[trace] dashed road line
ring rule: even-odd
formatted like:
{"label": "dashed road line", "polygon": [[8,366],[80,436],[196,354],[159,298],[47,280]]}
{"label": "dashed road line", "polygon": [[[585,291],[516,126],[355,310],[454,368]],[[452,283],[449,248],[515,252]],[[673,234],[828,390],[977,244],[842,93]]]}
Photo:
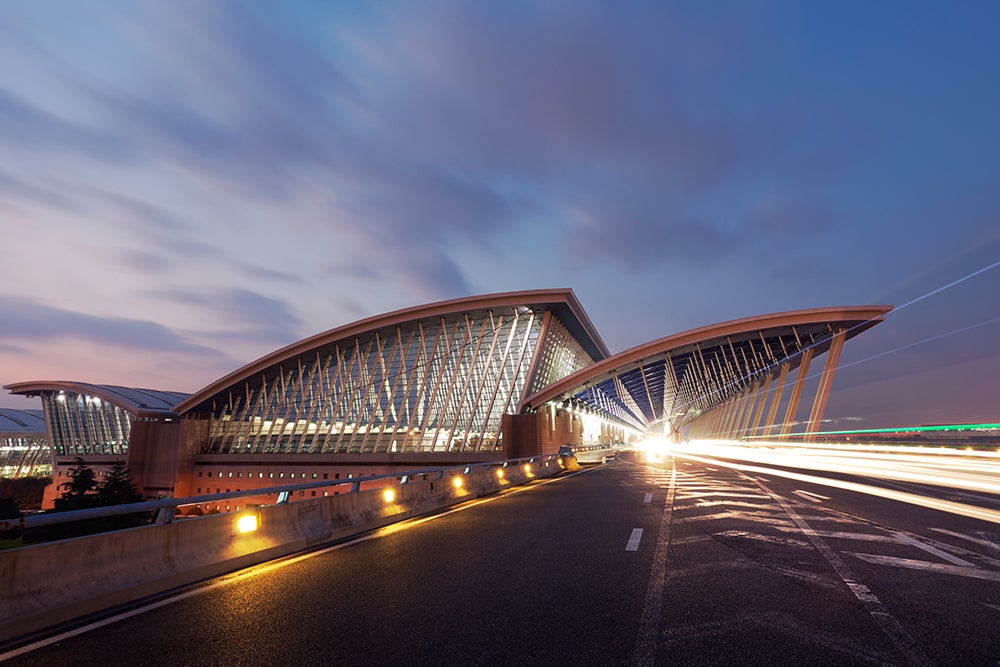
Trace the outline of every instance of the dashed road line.
{"label": "dashed road line", "polygon": [[647,492],[644,497],[643,503],[646,504],[652,503],[651,502],[653,495],[653,494],[649,492]]}
{"label": "dashed road line", "polygon": [[667,559],[671,536],[671,529],[677,472],[677,463],[675,458],[671,456],[671,478],[662,515],[648,583],[646,596],[640,618],[636,641],[630,663],[635,667],[650,667],[654,665],[658,646],[659,628],[663,604],[663,592],[667,575]]}
{"label": "dashed road line", "polygon": [[625,548],[625,551],[629,551],[634,552],[638,550],[643,533],[643,529],[639,528],[634,528],[631,533]]}

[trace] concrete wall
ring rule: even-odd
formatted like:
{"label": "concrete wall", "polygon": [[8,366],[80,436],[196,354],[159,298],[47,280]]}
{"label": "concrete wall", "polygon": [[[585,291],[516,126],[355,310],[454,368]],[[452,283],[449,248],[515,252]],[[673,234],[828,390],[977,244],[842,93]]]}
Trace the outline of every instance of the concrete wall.
{"label": "concrete wall", "polygon": [[386,503],[382,488],[259,508],[260,528],[253,533],[239,534],[235,527],[237,513],[180,519],[170,524],[143,527],[0,551],[0,643],[74,619],[189,584],[393,523],[560,471],[555,460],[548,465],[534,464],[530,473],[514,466],[504,469],[504,478],[498,477],[495,469],[476,471],[462,477],[463,487],[456,490],[452,477],[395,485],[396,500]]}
{"label": "concrete wall", "polygon": [[505,456],[512,458],[554,454],[564,445],[580,445],[583,440],[583,431],[581,422],[567,411],[546,406],[539,413],[503,415],[504,442],[508,444]]}

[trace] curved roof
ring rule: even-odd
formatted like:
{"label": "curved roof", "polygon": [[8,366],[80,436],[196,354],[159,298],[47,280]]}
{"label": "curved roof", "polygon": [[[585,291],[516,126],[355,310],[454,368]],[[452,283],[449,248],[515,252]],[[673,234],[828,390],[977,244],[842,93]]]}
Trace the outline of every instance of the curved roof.
{"label": "curved roof", "polygon": [[282,364],[303,355],[334,348],[337,343],[362,335],[393,328],[404,323],[458,313],[469,313],[521,307],[551,310],[594,360],[609,356],[609,351],[572,290],[568,288],[520,291],[466,297],[413,307],[363,319],[304,339],[264,356],[223,377],[200,390],[175,407],[180,414],[201,407],[208,407],[213,398],[222,394],[238,383],[261,376],[273,375]]}
{"label": "curved roof", "polygon": [[43,411],[39,409],[32,409],[24,410],[16,409],[0,408],[0,433],[7,434],[46,434],[46,428]]}
{"label": "curved roof", "polygon": [[843,330],[849,339],[881,321],[892,306],[876,305],[799,310],[739,319],[698,328],[649,342],[607,358],[562,379],[522,401],[518,412],[535,410],[551,401],[569,401],[585,404],[604,414],[636,427],[645,428],[655,422],[667,419],[677,426],[726,401],[764,373],[787,360],[793,367],[800,365],[802,351],[811,347],[816,355],[828,351],[835,330]]}
{"label": "curved roof", "polygon": [[71,381],[33,381],[6,385],[5,388],[14,394],[37,395],[44,393],[63,391],[100,398],[113,404],[139,417],[162,417],[177,416],[174,406],[188,397],[187,393],[125,387],[114,385],[101,385]]}

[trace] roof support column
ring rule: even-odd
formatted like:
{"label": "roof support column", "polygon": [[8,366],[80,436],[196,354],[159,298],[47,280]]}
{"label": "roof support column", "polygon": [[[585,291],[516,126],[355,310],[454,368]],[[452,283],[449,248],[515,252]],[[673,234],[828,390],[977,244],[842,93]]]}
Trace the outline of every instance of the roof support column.
{"label": "roof support column", "polygon": [[814,400],[809,419],[806,438],[810,441],[815,437],[811,434],[818,432],[826,405],[845,339],[845,330],[840,329],[833,335],[820,381]]}
{"label": "roof support column", "polygon": [[807,348],[802,353],[802,358],[789,400],[789,402],[781,429],[780,434],[785,437],[790,432],[800,400],[805,379],[807,375],[810,363],[813,356],[813,348]]}
{"label": "roof support column", "polygon": [[764,408],[767,401],[767,397],[773,377],[772,373],[768,373],[763,379],[760,392],[760,399],[757,408],[750,426],[750,435],[757,436]]}
{"label": "roof support column", "polygon": [[761,396],[762,383],[758,382],[753,385],[745,413],[740,423],[739,432],[740,437],[747,435],[747,431],[752,417],[756,411],[756,407]]}
{"label": "roof support column", "polygon": [[782,364],[768,411],[762,435],[767,436],[771,434],[774,428],[777,413],[790,368],[790,363],[786,361]]}
{"label": "roof support column", "polygon": [[723,434],[723,437],[732,439],[738,417],[741,412],[745,396],[745,392],[742,392],[733,399],[733,407],[728,415]]}
{"label": "roof support column", "polygon": [[713,436],[719,438],[725,437],[725,427],[728,422],[730,413],[734,407],[734,399],[731,399],[719,408],[720,413],[717,422],[714,427],[713,432]]}
{"label": "roof support column", "polygon": [[757,397],[759,386],[755,384],[750,386],[746,389],[746,393],[740,417],[736,424],[734,432],[734,437],[741,438],[744,436],[747,423],[753,412]]}

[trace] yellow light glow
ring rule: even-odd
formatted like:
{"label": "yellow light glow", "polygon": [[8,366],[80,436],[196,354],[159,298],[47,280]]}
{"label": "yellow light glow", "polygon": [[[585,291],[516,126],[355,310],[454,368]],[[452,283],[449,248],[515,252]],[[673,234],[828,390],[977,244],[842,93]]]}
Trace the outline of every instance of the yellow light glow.
{"label": "yellow light glow", "polygon": [[396,494],[394,490],[390,488],[383,491],[383,496],[384,502],[389,503],[393,503],[396,498]]}
{"label": "yellow light glow", "polygon": [[240,518],[237,521],[237,530],[241,533],[246,533],[256,531],[258,527],[257,515],[249,514],[238,517]]}
{"label": "yellow light glow", "polygon": [[504,472],[502,468],[496,470],[496,474],[499,479],[503,479],[504,477]]}
{"label": "yellow light glow", "polygon": [[462,488],[463,484],[463,480],[461,477],[457,476],[453,478],[453,482],[452,483],[455,488],[458,489]]}
{"label": "yellow light glow", "polygon": [[531,464],[527,463],[523,465],[523,469],[525,473],[530,473],[531,471]]}

